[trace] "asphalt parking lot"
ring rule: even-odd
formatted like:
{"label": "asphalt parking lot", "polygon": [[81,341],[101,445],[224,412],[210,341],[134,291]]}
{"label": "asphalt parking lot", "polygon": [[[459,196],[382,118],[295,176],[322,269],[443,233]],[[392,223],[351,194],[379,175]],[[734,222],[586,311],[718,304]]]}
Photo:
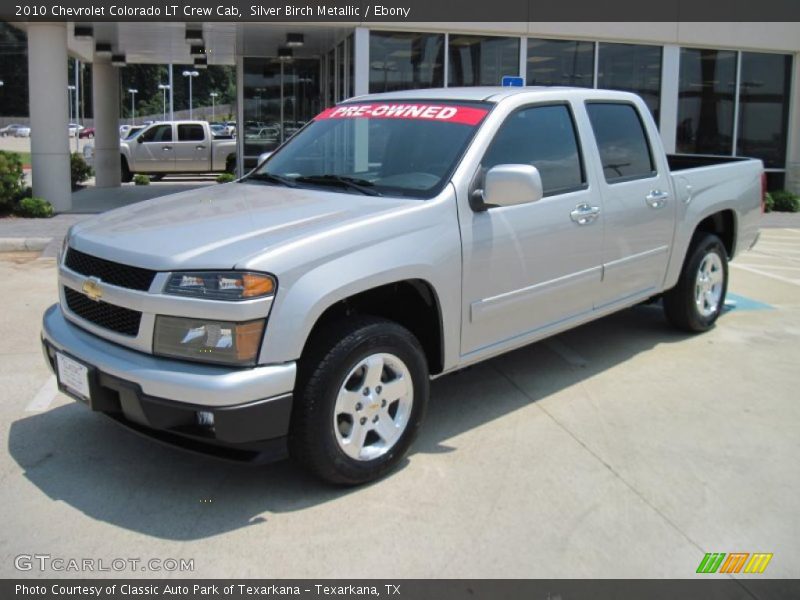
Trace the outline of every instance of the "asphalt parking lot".
{"label": "asphalt parking lot", "polygon": [[[13,560],[20,554],[43,554],[70,559],[194,559],[194,572],[106,572],[99,575],[157,577],[396,577],[692,578],[705,552],[766,552],[775,554],[764,574],[736,577],[800,577],[800,406],[798,395],[800,352],[800,229],[769,229],[756,249],[731,268],[731,298],[736,304],[709,334],[689,337],[669,329],[658,306],[640,306],[433,382],[429,416],[402,469],[372,486],[345,490],[323,486],[286,463],[256,468],[192,456],[140,438],[53,391],[54,382],[42,359],[38,338],[40,315],[56,299],[55,262],[28,254],[0,254],[0,412],[6,451],[0,459],[0,499],[5,517],[0,535],[0,577],[42,577],[41,571],[16,571]],[[71,572],[45,572],[43,576],[81,576]]]}

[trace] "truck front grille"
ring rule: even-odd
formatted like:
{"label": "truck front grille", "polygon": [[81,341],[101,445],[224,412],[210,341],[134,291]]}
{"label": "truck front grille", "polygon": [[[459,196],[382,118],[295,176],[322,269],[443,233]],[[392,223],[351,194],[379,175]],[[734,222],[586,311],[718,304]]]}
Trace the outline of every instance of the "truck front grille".
{"label": "truck front grille", "polygon": [[99,326],[121,334],[135,337],[138,333],[142,314],[140,312],[99,301],[93,301],[84,295],[65,286],[64,291],[67,306],[71,312],[84,319]]}
{"label": "truck front grille", "polygon": [[89,255],[70,248],[68,248],[64,265],[73,271],[89,277],[94,276],[106,283],[120,287],[143,291],[148,291],[157,271],[122,264]]}

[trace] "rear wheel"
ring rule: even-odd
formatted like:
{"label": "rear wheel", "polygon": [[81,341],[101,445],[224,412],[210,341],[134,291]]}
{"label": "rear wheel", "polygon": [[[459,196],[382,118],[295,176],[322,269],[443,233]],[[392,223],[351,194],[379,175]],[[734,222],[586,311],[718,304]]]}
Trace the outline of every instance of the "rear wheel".
{"label": "rear wheel", "polygon": [[675,287],[664,294],[663,304],[667,319],[676,327],[682,330],[692,332],[702,332],[711,328],[721,313],[723,307],[728,285],[728,270],[727,255],[724,245],[716,235],[705,233],[696,236],[686,260],[678,282]]}
{"label": "rear wheel", "polygon": [[290,451],[294,459],[321,479],[335,484],[356,485],[377,479],[397,465],[413,442],[425,412],[428,396],[428,371],[425,356],[417,339],[402,326],[386,320],[368,317],[360,317],[352,321],[339,323],[318,335],[301,361],[290,435]]}

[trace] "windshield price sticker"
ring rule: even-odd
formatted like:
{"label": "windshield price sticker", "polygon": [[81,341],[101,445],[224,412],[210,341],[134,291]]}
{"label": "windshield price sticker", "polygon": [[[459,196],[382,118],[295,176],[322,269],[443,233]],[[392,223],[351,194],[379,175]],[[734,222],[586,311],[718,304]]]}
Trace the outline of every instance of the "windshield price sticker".
{"label": "windshield price sticker", "polygon": [[347,105],[329,108],[318,115],[315,119],[370,118],[395,119],[414,119],[446,122],[470,125],[474,126],[480,123],[489,111],[486,109],[463,106],[450,105],[381,103],[379,104],[363,104]]}

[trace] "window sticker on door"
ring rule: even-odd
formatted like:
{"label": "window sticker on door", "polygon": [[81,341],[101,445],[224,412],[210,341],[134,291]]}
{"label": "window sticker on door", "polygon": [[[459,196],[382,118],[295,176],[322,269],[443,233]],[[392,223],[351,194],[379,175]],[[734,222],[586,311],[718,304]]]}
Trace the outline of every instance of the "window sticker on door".
{"label": "window sticker on door", "polygon": [[446,122],[470,125],[474,126],[480,123],[489,111],[485,109],[466,106],[408,103],[379,103],[375,104],[359,104],[336,106],[325,110],[314,118],[318,120],[325,119],[360,118],[405,119],[414,119]]}

